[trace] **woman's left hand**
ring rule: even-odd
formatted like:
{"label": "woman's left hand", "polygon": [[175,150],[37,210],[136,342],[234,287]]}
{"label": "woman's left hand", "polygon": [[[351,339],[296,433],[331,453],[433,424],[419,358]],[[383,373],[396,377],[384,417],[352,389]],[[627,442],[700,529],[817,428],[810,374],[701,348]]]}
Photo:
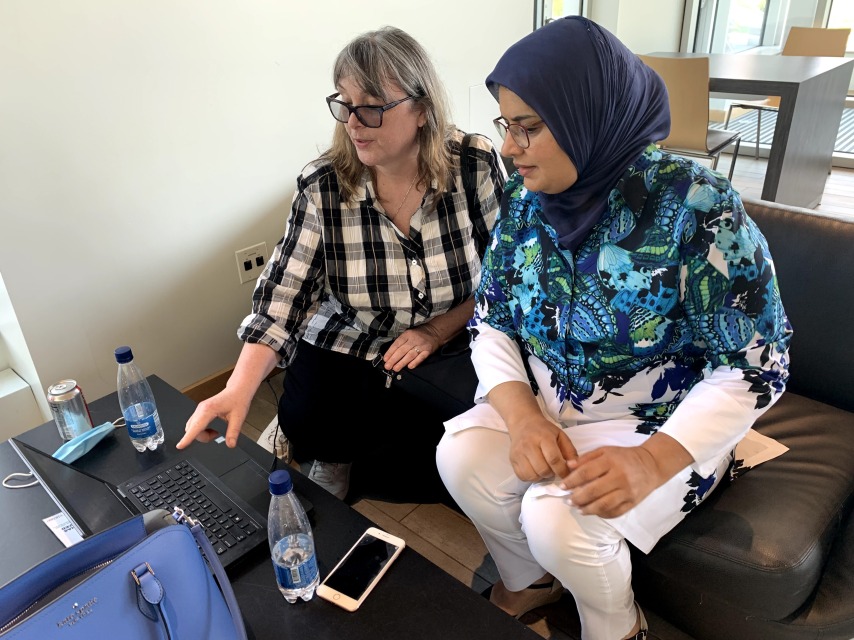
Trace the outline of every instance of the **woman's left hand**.
{"label": "woman's left hand", "polygon": [[612,518],[623,514],[638,504],[662,483],[659,477],[657,465],[652,455],[641,447],[622,447],[606,446],[587,453],[574,460],[569,460],[570,473],[562,484],[563,488],[572,490],[571,502],[586,515],[595,515],[605,518]]}
{"label": "woman's left hand", "polygon": [[572,490],[572,503],[587,515],[595,515],[606,518],[616,517],[623,514],[638,504],[656,489],[693,462],[693,457],[681,444],[669,435],[659,432],[650,437],[642,446],[626,447],[605,446],[568,461],[570,473],[561,484],[563,488]]}
{"label": "woman's left hand", "polygon": [[405,367],[412,369],[418,366],[432,353],[439,349],[441,345],[439,336],[428,324],[405,330],[391,345],[386,351],[383,357],[384,366],[386,370],[400,371]]}

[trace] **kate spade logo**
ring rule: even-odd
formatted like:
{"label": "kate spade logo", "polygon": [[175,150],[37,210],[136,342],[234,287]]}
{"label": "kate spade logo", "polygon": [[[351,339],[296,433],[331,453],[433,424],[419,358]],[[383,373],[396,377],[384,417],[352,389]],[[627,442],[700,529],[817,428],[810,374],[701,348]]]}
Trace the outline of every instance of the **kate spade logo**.
{"label": "kate spade logo", "polygon": [[74,602],[72,606],[72,613],[56,623],[58,628],[71,627],[90,614],[94,612],[94,607],[98,602],[98,597],[94,597],[86,602],[82,603]]}

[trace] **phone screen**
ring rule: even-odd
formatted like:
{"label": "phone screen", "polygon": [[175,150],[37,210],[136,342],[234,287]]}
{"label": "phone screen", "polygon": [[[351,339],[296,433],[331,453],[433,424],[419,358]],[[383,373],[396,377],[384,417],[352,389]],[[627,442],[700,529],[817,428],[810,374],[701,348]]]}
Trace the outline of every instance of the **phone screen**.
{"label": "phone screen", "polygon": [[361,596],[394,555],[397,547],[366,532],[346,558],[324,582],[329,587],[355,600],[359,600]]}

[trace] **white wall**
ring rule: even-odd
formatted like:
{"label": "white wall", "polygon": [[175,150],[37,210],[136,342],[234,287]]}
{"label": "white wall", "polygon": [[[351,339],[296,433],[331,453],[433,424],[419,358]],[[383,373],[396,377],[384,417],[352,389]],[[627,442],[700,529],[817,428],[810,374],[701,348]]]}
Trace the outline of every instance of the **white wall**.
{"label": "white wall", "polygon": [[[49,407],[43,393],[36,393],[33,389],[39,390],[38,377],[24,338],[14,309],[9,298],[2,275],[0,275],[0,440],[10,437],[39,424],[49,415]],[[23,381],[28,385],[28,389],[18,389],[19,385]]]}
{"label": "white wall", "polygon": [[76,378],[90,400],[115,390],[114,347],[131,344],[144,371],[182,388],[233,365],[240,349],[235,328],[249,309],[252,285],[239,285],[234,251],[265,240],[271,249],[282,234],[298,170],[327,143],[334,123],[322,98],[333,92],[330,67],[338,50],[357,33],[386,24],[398,25],[419,39],[432,54],[449,89],[458,126],[491,134],[493,111],[483,98],[482,82],[504,49],[531,30],[531,0],[491,0],[488,5],[447,0],[404,2],[397,0],[302,2],[285,0],[3,0],[0,13],[0,269],[36,373],[28,381],[38,389],[66,377]]}

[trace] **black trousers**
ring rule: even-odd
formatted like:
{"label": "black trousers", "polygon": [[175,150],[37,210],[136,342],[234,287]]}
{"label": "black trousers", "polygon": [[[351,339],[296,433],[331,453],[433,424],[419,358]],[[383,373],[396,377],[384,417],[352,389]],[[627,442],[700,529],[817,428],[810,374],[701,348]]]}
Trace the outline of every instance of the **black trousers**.
{"label": "black trousers", "polygon": [[294,359],[286,371],[278,412],[280,425],[293,448],[295,461],[302,462],[317,460],[338,463],[352,463],[350,501],[362,497],[411,502],[446,502],[450,500],[435,467],[435,449],[444,432],[443,420],[434,410],[395,388],[386,388],[384,369],[366,360],[320,348],[301,340]]}

